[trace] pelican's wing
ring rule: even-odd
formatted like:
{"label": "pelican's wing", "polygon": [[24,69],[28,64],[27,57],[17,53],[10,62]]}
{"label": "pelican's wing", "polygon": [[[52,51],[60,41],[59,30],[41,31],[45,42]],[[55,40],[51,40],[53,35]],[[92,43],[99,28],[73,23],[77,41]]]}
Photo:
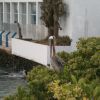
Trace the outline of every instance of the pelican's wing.
{"label": "pelican's wing", "polygon": [[57,56],[53,56],[52,58],[51,56],[51,64],[54,69],[54,70],[59,71],[61,71],[64,67],[64,62],[61,58]]}

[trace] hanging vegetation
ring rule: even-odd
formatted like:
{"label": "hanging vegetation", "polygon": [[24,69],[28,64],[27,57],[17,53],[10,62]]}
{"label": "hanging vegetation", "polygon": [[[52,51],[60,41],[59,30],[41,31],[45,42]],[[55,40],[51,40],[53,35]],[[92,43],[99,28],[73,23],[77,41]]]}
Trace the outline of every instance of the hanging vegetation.
{"label": "hanging vegetation", "polygon": [[63,0],[43,0],[43,2],[41,8],[42,16],[41,14],[41,19],[46,27],[48,28],[48,36],[53,35],[54,34],[57,39],[59,35],[59,29],[62,30],[62,29],[59,22],[59,18],[65,14],[66,13],[68,14],[68,9],[66,10],[67,12],[65,12]]}

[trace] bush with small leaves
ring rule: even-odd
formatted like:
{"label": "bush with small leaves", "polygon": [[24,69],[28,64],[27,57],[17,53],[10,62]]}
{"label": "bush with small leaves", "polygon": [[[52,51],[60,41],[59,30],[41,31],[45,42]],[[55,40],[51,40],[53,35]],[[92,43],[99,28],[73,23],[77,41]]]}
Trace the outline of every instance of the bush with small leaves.
{"label": "bush with small leaves", "polygon": [[57,54],[66,62],[63,72],[59,73],[53,71],[43,66],[37,66],[30,71],[27,76],[28,84],[28,91],[23,89],[24,88],[19,88],[17,93],[13,96],[6,97],[6,99],[4,100],[99,100],[100,98],[100,58],[100,38],[90,38],[86,39],[80,39],[80,40],[77,45],[77,51],[75,51],[71,53],[62,52]]}

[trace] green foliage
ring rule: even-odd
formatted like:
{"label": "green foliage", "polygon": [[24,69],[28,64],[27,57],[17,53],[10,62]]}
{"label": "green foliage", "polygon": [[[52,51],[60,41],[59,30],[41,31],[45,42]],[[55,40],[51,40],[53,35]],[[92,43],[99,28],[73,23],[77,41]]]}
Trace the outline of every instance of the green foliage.
{"label": "green foliage", "polygon": [[79,42],[77,44],[77,48],[79,52],[83,57],[88,58],[89,56],[89,58],[95,54],[96,52],[100,52],[100,38],[98,37],[99,38],[95,37],[92,37],[94,38],[89,38],[87,39],[81,38]]}
{"label": "green foliage", "polygon": [[61,85],[60,80],[57,80],[53,82],[48,85],[48,90],[54,93],[54,98],[57,98],[59,100],[76,100],[77,96],[78,98],[82,96],[83,89],[82,91],[82,89],[79,85],[79,84],[74,85],[76,84],[66,83],[62,83]]}
{"label": "green foliage", "polygon": [[[28,87],[27,91],[22,88],[19,88],[17,93],[15,96],[11,96],[4,100],[99,100],[100,98],[100,55],[99,57],[100,49],[100,38],[90,38],[86,39],[80,39],[77,46],[78,47],[77,51],[75,51],[71,53],[62,52],[57,54],[66,62],[63,72],[59,73],[59,74],[42,66],[38,66],[34,68],[29,72],[27,77],[28,83]],[[10,98],[12,99],[9,99]],[[16,99],[17,98],[19,99]]]}
{"label": "green foliage", "polygon": [[[64,58],[66,62],[66,67],[65,65],[64,72],[65,76],[68,76],[68,74],[72,74],[76,76],[77,76],[78,79],[82,77],[86,78],[90,80],[95,79],[97,77],[96,72],[98,71],[99,74],[100,64],[100,38],[89,38],[87,39],[80,39],[80,40],[77,44],[77,51],[75,51],[69,54],[64,52],[63,52],[60,54],[58,54],[62,57],[60,58]],[[69,80],[71,79],[66,79]]]}
{"label": "green foliage", "polygon": [[17,89],[17,91],[14,95],[10,95],[10,96],[4,98],[4,100],[36,100],[36,97],[35,99],[34,95],[29,94],[29,91],[27,89],[29,88],[24,88],[19,86]]}
{"label": "green foliage", "polygon": [[4,100],[14,100],[14,96],[9,95],[11,96],[7,97],[4,97]]}
{"label": "green foliage", "polygon": [[65,61],[63,62],[68,62],[69,58],[69,56],[70,54],[63,51],[64,52],[58,53],[58,57],[59,56]]}
{"label": "green foliage", "polygon": [[[100,38],[90,38],[86,39],[80,39],[80,40],[77,44],[77,51],[75,51],[69,54],[64,52],[58,54],[61,58],[65,60],[66,64],[63,72],[61,75],[63,75],[60,77],[64,79],[62,80],[66,80],[62,82],[65,82],[59,85],[56,85],[58,89],[62,87],[64,83],[66,86],[70,81],[71,83],[71,87],[74,87],[69,89],[68,90],[72,92],[71,95],[74,94],[75,94],[75,95],[72,96],[77,98],[74,99],[77,100],[79,98],[83,99],[81,98],[83,97],[88,98],[90,100],[93,98],[95,98],[95,100],[99,100],[100,96],[98,95],[100,91],[100,76],[99,78],[100,68]],[[63,100],[60,98],[60,94],[61,93],[59,93],[55,90],[53,89],[55,88],[49,88],[49,90],[54,92],[54,95],[56,95],[56,98],[59,98],[61,99],[57,99],[59,100]],[[74,91],[74,93],[73,94],[73,89],[77,90],[76,86],[77,87],[81,89],[81,93],[80,91]],[[81,94],[81,96],[80,96],[76,93],[80,92]],[[61,96],[63,97],[66,95]],[[55,82],[51,83],[54,84],[54,83]],[[61,79],[60,82],[62,81]],[[77,95],[77,97],[75,96],[76,95]],[[66,90],[67,92],[67,89]]]}
{"label": "green foliage", "polygon": [[96,99],[97,100],[99,100],[100,98],[100,85],[98,86],[94,89],[93,94]]}
{"label": "green foliage", "polygon": [[58,30],[61,29],[59,22],[59,18],[63,15],[65,14],[63,13],[65,13],[63,0],[43,0],[43,2],[41,6],[41,10],[42,14],[41,15],[41,19],[46,27],[48,28],[48,32],[50,36],[51,35],[54,34],[57,38],[58,36]]}
{"label": "green foliage", "polygon": [[56,45],[64,46],[68,45],[66,46],[70,46],[72,41],[69,36],[60,36],[62,37],[59,36],[56,40]]}
{"label": "green foliage", "polygon": [[[65,45],[70,46],[72,41],[69,36],[61,36],[60,38],[60,36],[54,40],[57,40],[55,41],[55,45],[60,46],[67,46]],[[48,38],[41,40],[35,40],[32,42],[35,42],[41,44],[49,45]]]}
{"label": "green foliage", "polygon": [[55,14],[59,17],[63,15],[64,13],[64,8],[62,0],[54,0],[56,1],[52,0],[43,0],[42,7],[41,5],[42,14],[41,18],[44,22],[47,27],[53,26],[54,22],[54,20],[58,20],[53,18],[55,17],[54,16]]}
{"label": "green foliage", "polygon": [[92,64],[96,67],[98,67],[98,64],[100,68],[100,50],[96,52],[95,53],[91,58],[90,60]]}
{"label": "green foliage", "polygon": [[18,100],[22,100],[24,96],[25,97],[27,94],[24,88],[20,87],[18,87],[16,95]]}
{"label": "green foliage", "polygon": [[58,75],[54,72],[50,70],[47,69],[47,68],[39,66],[38,65],[35,69],[34,67],[32,71],[31,69],[31,71],[28,75],[27,77],[29,82],[29,84],[30,92],[35,95],[35,96],[38,100],[42,100],[40,99],[44,100],[48,97],[47,90],[47,84],[52,81],[56,79],[58,79]]}

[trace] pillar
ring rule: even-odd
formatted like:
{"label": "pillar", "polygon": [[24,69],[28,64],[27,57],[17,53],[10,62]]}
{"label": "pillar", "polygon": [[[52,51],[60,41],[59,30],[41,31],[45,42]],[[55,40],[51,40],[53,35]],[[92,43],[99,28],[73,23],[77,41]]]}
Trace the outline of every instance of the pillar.
{"label": "pillar", "polygon": [[14,23],[13,20],[14,22],[13,17],[13,9],[12,2],[10,2],[10,23]]}

